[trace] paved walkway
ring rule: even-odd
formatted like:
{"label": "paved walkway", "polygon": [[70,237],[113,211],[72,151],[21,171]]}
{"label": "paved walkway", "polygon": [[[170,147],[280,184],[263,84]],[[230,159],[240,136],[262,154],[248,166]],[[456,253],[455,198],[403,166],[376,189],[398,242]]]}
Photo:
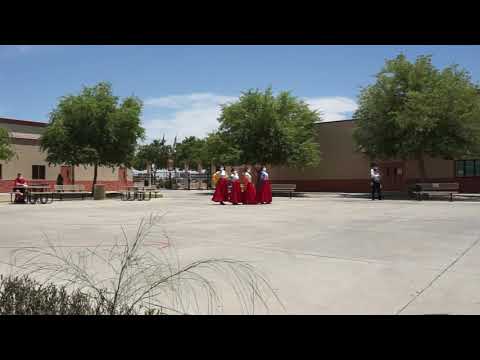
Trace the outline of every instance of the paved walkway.
{"label": "paved walkway", "polygon": [[[182,262],[211,257],[225,257],[249,261],[267,275],[290,314],[476,314],[480,313],[480,230],[479,223],[480,203],[473,201],[424,201],[396,200],[372,201],[367,199],[328,194],[319,197],[289,198],[274,198],[274,203],[268,206],[222,206],[213,204],[206,193],[195,191],[164,191],[165,197],[147,202],[124,202],[117,200],[56,202],[49,205],[18,205],[0,204],[0,260],[7,261],[12,250],[19,247],[43,245],[42,232],[66,247],[92,247],[103,241],[107,243],[120,233],[120,226],[124,225],[133,232],[140,218],[155,212],[166,212],[161,230],[149,240],[149,245],[155,247],[162,241],[161,231],[166,231],[178,250]],[[225,293],[225,313],[239,312],[230,294]],[[281,308],[272,306],[273,313],[282,313]]]}

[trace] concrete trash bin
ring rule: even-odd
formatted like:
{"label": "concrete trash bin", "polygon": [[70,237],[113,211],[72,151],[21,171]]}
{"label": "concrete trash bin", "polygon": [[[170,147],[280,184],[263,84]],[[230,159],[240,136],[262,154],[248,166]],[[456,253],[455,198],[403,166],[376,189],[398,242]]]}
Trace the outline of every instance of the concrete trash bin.
{"label": "concrete trash bin", "polygon": [[96,184],[94,188],[94,200],[104,200],[105,198],[105,185],[100,184]]}

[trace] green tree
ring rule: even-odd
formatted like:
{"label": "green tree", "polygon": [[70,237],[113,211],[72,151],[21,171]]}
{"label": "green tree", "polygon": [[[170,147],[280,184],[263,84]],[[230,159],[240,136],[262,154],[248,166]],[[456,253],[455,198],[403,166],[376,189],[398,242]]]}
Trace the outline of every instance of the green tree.
{"label": "green tree", "polygon": [[241,152],[239,146],[235,143],[228,141],[226,134],[216,131],[218,132],[213,132],[208,135],[205,140],[205,144],[203,156],[205,164],[210,164],[212,163],[216,165],[239,164],[241,157]]}
{"label": "green tree", "polygon": [[49,123],[41,138],[41,148],[47,152],[47,161],[52,164],[67,164],[73,166],[81,165],[94,167],[94,175],[92,185],[92,190],[97,181],[98,167],[103,166],[111,167],[124,166],[131,166],[138,140],[144,138],[144,130],[141,126],[140,116],[142,108],[142,104],[140,100],[134,97],[127,97],[121,103],[118,97],[113,95],[111,85],[103,82],[91,87],[84,87],[79,95],[70,95],[62,97],[58,105],[51,113]]}
{"label": "green tree", "polygon": [[219,136],[223,142],[239,151],[239,159],[241,163],[257,163],[275,165],[286,165],[296,167],[304,167],[316,165],[319,160],[319,149],[314,134],[315,123],[321,121],[318,113],[309,109],[307,104],[293,96],[288,92],[281,92],[275,97],[272,92],[272,88],[269,88],[263,92],[258,90],[251,90],[242,94],[237,102],[221,106],[222,110],[220,118]]}
{"label": "green tree", "polygon": [[196,169],[200,165],[205,166],[209,163],[206,157],[206,139],[200,139],[193,136],[191,136],[186,138],[180,143],[176,145],[176,159],[177,163],[181,166],[185,166],[192,169]]}
{"label": "green tree", "polygon": [[377,74],[375,83],[362,89],[359,99],[359,107],[354,116],[356,127],[354,137],[360,149],[373,159],[418,159],[420,175],[422,179],[426,178],[424,156],[439,157],[447,159],[478,153],[480,141],[480,100],[478,87],[473,84],[469,74],[455,65],[439,70],[434,67],[429,56],[419,56],[413,64],[403,55],[399,55],[395,59],[387,61],[382,70]]}
{"label": "green tree", "polygon": [[172,155],[172,146],[166,144],[165,138],[163,136],[162,140],[155,139],[149,144],[139,146],[139,147],[132,164],[135,169],[140,170],[148,170],[152,174],[154,179],[156,178],[156,174],[159,169],[166,168],[168,164],[168,160]]}
{"label": "green tree", "polygon": [[0,160],[10,160],[15,154],[15,153],[11,144],[10,138],[9,134],[7,130],[3,128],[0,128]]}

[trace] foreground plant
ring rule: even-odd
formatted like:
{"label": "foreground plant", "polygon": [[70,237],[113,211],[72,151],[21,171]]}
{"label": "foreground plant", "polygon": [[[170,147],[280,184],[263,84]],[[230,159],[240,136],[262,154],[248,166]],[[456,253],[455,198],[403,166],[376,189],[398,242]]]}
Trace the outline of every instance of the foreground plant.
{"label": "foreground plant", "polygon": [[223,305],[218,281],[211,280],[218,277],[232,289],[243,313],[252,314],[261,309],[269,313],[271,303],[283,305],[265,277],[247,262],[229,259],[209,259],[201,260],[182,266],[168,236],[163,231],[163,238],[167,240],[169,245],[163,248],[150,250],[151,246],[144,243],[152,233],[152,229],[158,224],[163,216],[151,216],[147,219],[142,219],[132,240],[122,226],[122,240],[107,248],[100,244],[92,250],[88,248],[77,252],[66,252],[64,247],[56,246],[46,237],[48,246],[16,250],[13,255],[13,265],[17,270],[17,275],[42,280],[43,284],[57,283],[63,290],[84,297],[90,301],[90,307],[98,313],[114,315],[118,314],[203,313],[213,314],[218,312]]}

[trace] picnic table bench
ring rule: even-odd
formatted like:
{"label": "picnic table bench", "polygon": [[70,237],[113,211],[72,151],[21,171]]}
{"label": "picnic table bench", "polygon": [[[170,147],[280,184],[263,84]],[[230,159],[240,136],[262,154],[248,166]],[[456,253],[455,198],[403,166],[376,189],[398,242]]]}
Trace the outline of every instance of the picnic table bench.
{"label": "picnic table bench", "polygon": [[272,189],[272,193],[289,193],[290,198],[292,198],[292,194],[296,191],[296,184],[271,184]]}
{"label": "picnic table bench", "polygon": [[429,197],[436,196],[448,196],[450,201],[453,201],[454,195],[459,193],[460,189],[459,183],[417,183],[412,193],[416,196],[417,200],[421,200],[425,195]]}
{"label": "picnic table bench", "polygon": [[91,196],[91,192],[85,191],[85,186],[81,184],[77,184],[73,185],[55,185],[54,188],[54,194],[58,196],[61,201],[65,197],[73,197],[80,196],[83,201],[86,197]]}
{"label": "picnic table bench", "polygon": [[[151,200],[153,192],[155,198],[157,198],[157,194],[161,192],[159,189],[152,187],[144,186],[140,186],[131,186],[122,192],[121,199],[125,201],[130,200],[147,201]],[[148,198],[147,196],[148,193]]]}

